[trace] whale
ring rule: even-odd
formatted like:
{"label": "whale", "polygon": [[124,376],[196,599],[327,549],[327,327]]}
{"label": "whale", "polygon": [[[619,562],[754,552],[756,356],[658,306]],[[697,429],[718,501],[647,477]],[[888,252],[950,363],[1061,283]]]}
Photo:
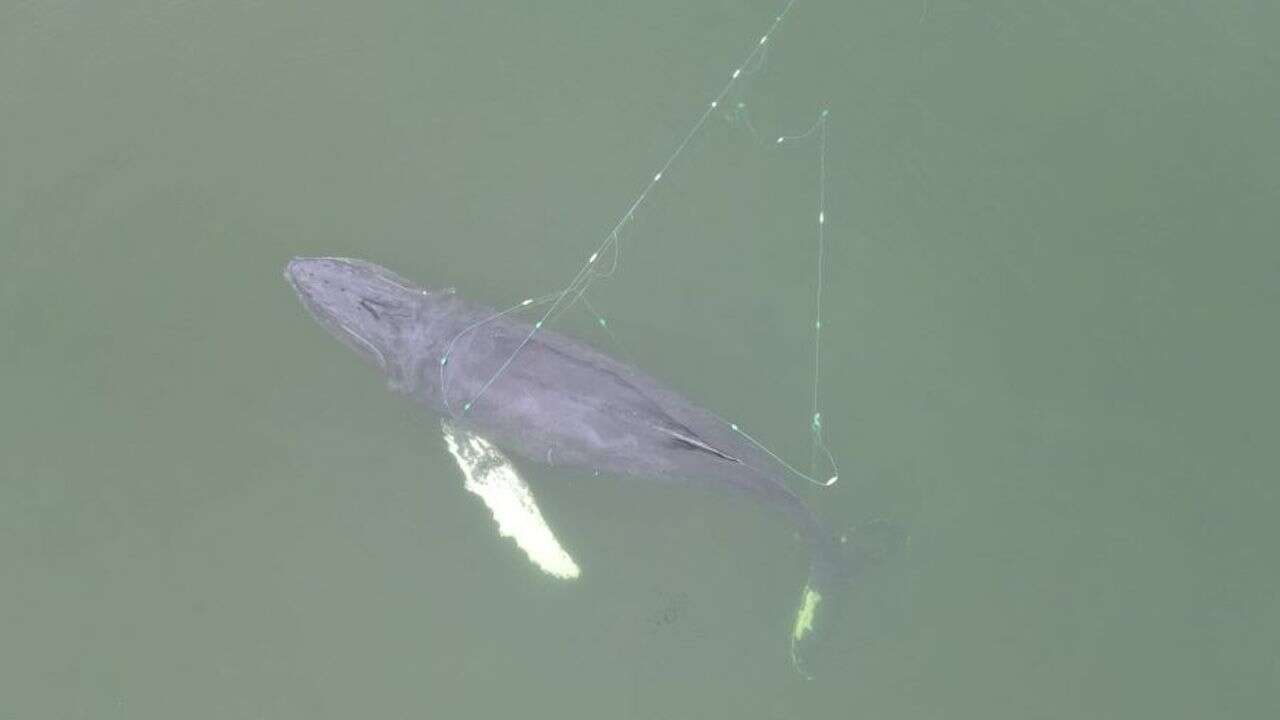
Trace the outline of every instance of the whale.
{"label": "whale", "polygon": [[446,421],[446,428],[480,438],[526,462],[656,482],[711,488],[748,498],[783,515],[808,548],[810,563],[790,635],[791,659],[806,674],[804,658],[833,596],[860,572],[886,554],[885,527],[875,528],[870,541],[859,541],[859,533],[832,532],[786,483],[788,466],[733,425],[642,371],[573,337],[522,320],[513,313],[463,299],[454,289],[430,289],[369,261],[338,257],[296,257],[286,263],[284,275],[304,307],[324,329],[382,373],[389,388]]}

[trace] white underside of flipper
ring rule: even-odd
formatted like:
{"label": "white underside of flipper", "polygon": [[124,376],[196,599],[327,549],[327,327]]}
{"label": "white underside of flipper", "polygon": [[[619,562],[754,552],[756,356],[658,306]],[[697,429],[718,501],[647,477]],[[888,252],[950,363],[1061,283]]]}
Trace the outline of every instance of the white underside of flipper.
{"label": "white underside of flipper", "polygon": [[565,579],[578,578],[580,569],[571,556],[565,551],[544,519],[530,489],[504,454],[486,439],[458,427],[445,420],[442,424],[445,442],[465,476],[464,488],[479,497],[490,510],[497,524],[500,536],[511,538],[537,568],[554,577]]}

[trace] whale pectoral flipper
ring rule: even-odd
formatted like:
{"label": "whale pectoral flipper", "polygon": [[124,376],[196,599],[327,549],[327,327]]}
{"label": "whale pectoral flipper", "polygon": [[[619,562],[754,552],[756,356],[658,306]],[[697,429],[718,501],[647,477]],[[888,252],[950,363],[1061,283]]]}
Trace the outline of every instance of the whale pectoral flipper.
{"label": "whale pectoral flipper", "polygon": [[530,489],[503,453],[487,440],[444,419],[442,426],[446,444],[465,476],[464,489],[480,497],[491,512],[498,526],[499,535],[511,538],[535,566],[547,574],[563,579],[577,578],[581,571],[571,556],[565,551],[542,515]]}

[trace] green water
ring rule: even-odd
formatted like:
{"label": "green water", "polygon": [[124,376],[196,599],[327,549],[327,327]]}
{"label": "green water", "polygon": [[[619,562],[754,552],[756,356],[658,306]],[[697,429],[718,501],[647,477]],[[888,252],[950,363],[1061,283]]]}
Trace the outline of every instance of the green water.
{"label": "green water", "polygon": [[910,550],[864,584],[829,647],[827,672],[807,681],[791,670],[786,643],[806,569],[803,549],[780,519],[726,498],[528,465],[522,469],[584,575],[569,584],[541,576],[493,528],[444,448],[437,422],[386,391],[376,374],[309,320],[279,273],[293,254],[357,255],[497,306],[561,287],[638,194],[779,9],[774,1],[603,3],[197,3],[0,1],[0,716],[6,718],[1133,718],[1274,717],[1280,709],[1277,435],[1280,353],[1280,5],[1263,2],[798,2],[766,59],[682,155],[631,226],[617,277],[589,295],[618,337],[614,345],[576,311],[557,324],[612,349],[807,465],[817,148],[772,146],[831,108],[823,420],[844,475],[835,489],[799,488],[834,527],[886,517],[910,529]]}

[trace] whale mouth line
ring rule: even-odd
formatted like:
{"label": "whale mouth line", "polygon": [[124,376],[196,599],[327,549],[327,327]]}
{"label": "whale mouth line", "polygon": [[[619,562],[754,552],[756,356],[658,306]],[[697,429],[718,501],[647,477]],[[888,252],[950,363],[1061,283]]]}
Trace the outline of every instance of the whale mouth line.
{"label": "whale mouth line", "polygon": [[335,324],[350,338],[358,342],[370,351],[371,351],[382,370],[388,367],[384,353],[374,343],[346,324],[335,320]]}

